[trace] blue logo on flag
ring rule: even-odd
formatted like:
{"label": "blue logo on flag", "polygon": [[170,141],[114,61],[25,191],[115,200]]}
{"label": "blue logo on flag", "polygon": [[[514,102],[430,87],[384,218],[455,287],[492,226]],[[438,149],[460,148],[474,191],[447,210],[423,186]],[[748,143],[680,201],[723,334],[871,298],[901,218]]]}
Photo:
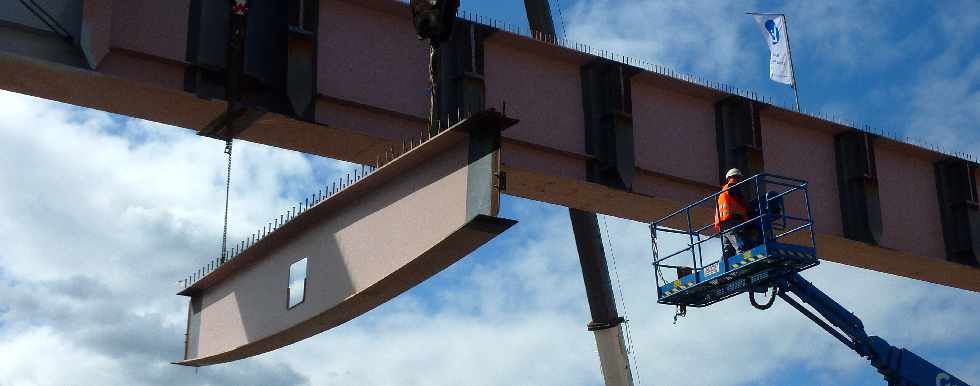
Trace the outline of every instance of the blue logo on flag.
{"label": "blue logo on flag", "polygon": [[765,22],[765,28],[769,33],[772,40],[772,44],[778,44],[780,39],[779,30],[774,20],[770,19]]}

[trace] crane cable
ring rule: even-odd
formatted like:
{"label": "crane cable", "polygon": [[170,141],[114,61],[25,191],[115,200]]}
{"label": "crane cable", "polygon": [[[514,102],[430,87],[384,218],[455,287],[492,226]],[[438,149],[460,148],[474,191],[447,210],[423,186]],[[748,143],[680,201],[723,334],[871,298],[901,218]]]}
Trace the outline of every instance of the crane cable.
{"label": "crane cable", "polygon": [[622,286],[618,271],[613,244],[608,225],[605,216],[602,216],[603,227],[606,235],[604,243],[608,242],[608,248],[611,259],[613,263],[613,269],[616,279],[617,290],[619,293],[619,299],[621,300],[623,307],[624,326],[623,331],[627,346],[628,355],[632,356],[632,367],[636,376],[636,383],[641,386],[642,384],[639,374],[637,355],[636,351],[629,328],[628,307],[623,293]]}
{"label": "crane cable", "polygon": [[20,0],[20,3],[32,13],[36,18],[47,26],[50,31],[60,36],[64,40],[69,43],[73,43],[74,39],[70,33],[64,28],[62,24],[42,7],[33,0]]}
{"label": "crane cable", "polygon": [[227,258],[227,247],[228,225],[228,216],[230,192],[232,157],[232,148],[233,138],[228,138],[226,141],[224,152],[227,156],[226,188],[226,192],[224,214],[224,223],[220,259],[220,263],[223,264]]}
{"label": "crane cable", "polygon": [[567,36],[567,32],[565,23],[565,19],[563,15],[563,12],[560,0],[555,0],[557,9],[558,9],[559,13],[559,18],[561,25],[563,39],[567,41],[568,37]]}

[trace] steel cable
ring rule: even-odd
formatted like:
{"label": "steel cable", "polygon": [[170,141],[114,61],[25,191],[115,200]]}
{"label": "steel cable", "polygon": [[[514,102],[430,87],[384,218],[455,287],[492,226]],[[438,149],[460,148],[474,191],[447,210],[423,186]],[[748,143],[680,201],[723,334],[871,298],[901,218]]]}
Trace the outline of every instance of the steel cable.
{"label": "steel cable", "polygon": [[603,226],[606,235],[604,244],[608,242],[608,250],[613,263],[613,270],[616,277],[617,287],[619,294],[619,298],[623,306],[623,316],[625,321],[623,331],[627,346],[628,353],[632,358],[632,367],[636,376],[636,384],[642,385],[639,373],[637,354],[629,328],[628,307],[623,293],[622,286],[619,274],[612,240],[607,222],[605,216],[602,217]]}
{"label": "steel cable", "polygon": [[38,19],[47,26],[50,31],[61,36],[64,39],[68,41],[73,41],[73,37],[71,35],[60,23],[33,0],[20,0],[20,3],[26,8]]}
{"label": "steel cable", "polygon": [[560,0],[555,0],[557,9],[558,9],[559,13],[559,19],[561,26],[562,31],[563,39],[567,41],[568,37],[567,38],[567,33],[564,16],[563,17],[563,12]]}

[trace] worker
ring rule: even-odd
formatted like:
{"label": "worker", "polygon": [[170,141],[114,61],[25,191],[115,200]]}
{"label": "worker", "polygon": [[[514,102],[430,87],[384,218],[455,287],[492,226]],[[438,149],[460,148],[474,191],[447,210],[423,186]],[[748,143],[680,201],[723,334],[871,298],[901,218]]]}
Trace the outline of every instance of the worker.
{"label": "worker", "polygon": [[714,222],[715,229],[722,233],[722,238],[723,257],[729,257],[744,251],[747,246],[747,226],[737,229],[731,229],[746,221],[748,214],[747,205],[738,188],[731,189],[734,185],[738,184],[743,178],[741,171],[736,168],[732,168],[726,174],[722,190],[718,196]]}
{"label": "worker", "polygon": [[417,34],[420,39],[428,39],[433,47],[437,47],[439,43],[447,41],[451,36],[456,17],[457,11],[460,5],[459,0],[410,0],[410,7]]}

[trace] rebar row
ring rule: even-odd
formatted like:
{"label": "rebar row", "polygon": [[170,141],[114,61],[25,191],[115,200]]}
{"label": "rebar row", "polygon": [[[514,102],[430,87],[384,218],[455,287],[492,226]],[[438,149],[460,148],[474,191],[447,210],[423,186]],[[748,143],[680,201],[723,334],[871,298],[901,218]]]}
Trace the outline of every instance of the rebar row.
{"label": "rebar row", "polygon": [[387,145],[372,164],[363,164],[328,184],[321,189],[300,201],[282,214],[276,220],[275,218],[243,240],[231,247],[226,254],[227,258],[223,260],[219,257],[210,260],[196,271],[177,282],[178,288],[185,289],[202,279],[222,265],[240,256],[251,247],[264,239],[305,212],[342,191],[375,172],[385,165],[425,143],[447,129],[472,115],[458,110],[454,115],[448,116],[446,122],[437,122],[431,129],[421,129],[417,134],[400,141],[396,144]]}
{"label": "rebar row", "polygon": [[[796,111],[795,103],[788,99],[777,100],[769,96],[759,94],[753,91],[741,89],[726,83],[713,81],[697,75],[678,72],[665,66],[619,54],[530,29],[528,26],[503,22],[471,12],[461,10],[456,14],[459,18],[489,27],[506,31],[510,33],[590,55],[618,62],[663,76],[696,84],[701,86],[792,111]],[[797,112],[804,115],[830,122],[852,129],[899,142],[915,145],[941,154],[975,163],[980,162],[977,155],[953,150],[931,143],[923,138],[904,135],[898,132],[873,127],[869,125],[858,125],[853,121],[842,118],[840,115],[808,110],[804,108]]]}

